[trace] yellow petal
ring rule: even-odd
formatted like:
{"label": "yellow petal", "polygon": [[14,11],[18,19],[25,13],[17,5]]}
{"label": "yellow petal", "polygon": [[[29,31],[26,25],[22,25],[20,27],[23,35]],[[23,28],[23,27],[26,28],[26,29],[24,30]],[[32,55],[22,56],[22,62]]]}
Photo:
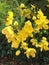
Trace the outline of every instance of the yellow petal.
{"label": "yellow petal", "polygon": [[20,54],[20,50],[17,50],[16,52],[16,56],[19,56]]}

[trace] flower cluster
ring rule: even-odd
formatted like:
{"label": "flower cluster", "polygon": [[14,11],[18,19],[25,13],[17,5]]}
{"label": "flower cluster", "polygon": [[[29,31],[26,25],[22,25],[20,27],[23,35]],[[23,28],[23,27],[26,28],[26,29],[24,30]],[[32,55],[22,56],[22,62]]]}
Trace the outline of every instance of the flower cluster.
{"label": "flower cluster", "polygon": [[35,21],[36,25],[37,23],[37,28],[38,30],[44,28],[45,29],[49,29],[49,25],[48,27],[49,21],[46,16],[44,16],[43,12],[39,9],[40,10],[36,13],[38,13],[35,17],[34,15],[32,19]]}
{"label": "flower cluster", "polygon": [[[26,58],[30,58],[30,56],[33,58],[37,57],[36,56],[36,52],[37,52],[35,48],[39,48],[42,53],[43,50],[48,51],[49,49],[49,42],[48,42],[46,37],[44,35],[40,41],[39,43],[38,41],[35,37],[34,34],[41,32],[39,31],[43,29],[45,30],[49,30],[49,21],[45,15],[44,17],[44,14],[40,8],[36,13],[35,9],[36,7],[35,6],[31,4],[31,8],[27,8],[23,3],[18,7],[16,8],[19,12],[19,18],[20,16],[23,20],[23,15],[25,19],[25,21],[27,17],[27,21],[18,22],[18,21],[13,22],[14,17],[13,16],[13,12],[11,11],[8,12],[8,16],[6,20],[7,20],[5,23],[6,27],[2,29],[2,35],[3,33],[6,37],[8,41],[8,43],[11,43],[11,47],[16,49],[17,51],[16,52],[16,56],[20,55],[22,50],[21,49],[25,50],[24,51],[24,54],[28,57]],[[31,43],[32,47],[29,46]],[[21,26],[22,25],[24,26]]]}
{"label": "flower cluster", "polygon": [[13,20],[13,12],[9,11],[8,14],[6,21],[8,21],[4,23],[7,25],[11,25]]}

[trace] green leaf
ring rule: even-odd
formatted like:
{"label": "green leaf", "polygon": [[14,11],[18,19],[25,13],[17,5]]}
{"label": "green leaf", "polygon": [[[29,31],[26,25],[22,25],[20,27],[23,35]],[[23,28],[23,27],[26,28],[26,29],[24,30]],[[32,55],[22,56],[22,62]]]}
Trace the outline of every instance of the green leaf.
{"label": "green leaf", "polygon": [[6,3],[1,3],[0,1],[0,12],[4,13],[5,15],[6,9],[5,11],[6,6]]}

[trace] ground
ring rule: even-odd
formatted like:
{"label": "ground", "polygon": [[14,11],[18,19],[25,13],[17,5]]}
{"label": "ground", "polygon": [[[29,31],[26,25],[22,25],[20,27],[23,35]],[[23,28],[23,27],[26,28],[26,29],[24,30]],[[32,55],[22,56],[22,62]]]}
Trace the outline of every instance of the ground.
{"label": "ground", "polygon": [[[24,63],[25,62],[22,62],[15,60],[11,58],[3,57],[5,58],[0,58],[0,65],[25,65]],[[38,62],[30,63],[28,62],[26,65],[45,65],[49,65],[49,63],[43,63],[39,64]]]}

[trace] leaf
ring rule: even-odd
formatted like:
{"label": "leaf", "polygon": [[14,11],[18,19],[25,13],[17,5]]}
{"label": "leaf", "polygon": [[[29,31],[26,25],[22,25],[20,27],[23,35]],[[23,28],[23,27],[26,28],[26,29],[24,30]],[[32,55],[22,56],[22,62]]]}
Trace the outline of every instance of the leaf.
{"label": "leaf", "polygon": [[5,26],[4,24],[0,23],[0,33]]}
{"label": "leaf", "polygon": [[0,12],[5,13],[6,12],[5,7],[6,9],[6,3],[1,3],[0,1]]}

